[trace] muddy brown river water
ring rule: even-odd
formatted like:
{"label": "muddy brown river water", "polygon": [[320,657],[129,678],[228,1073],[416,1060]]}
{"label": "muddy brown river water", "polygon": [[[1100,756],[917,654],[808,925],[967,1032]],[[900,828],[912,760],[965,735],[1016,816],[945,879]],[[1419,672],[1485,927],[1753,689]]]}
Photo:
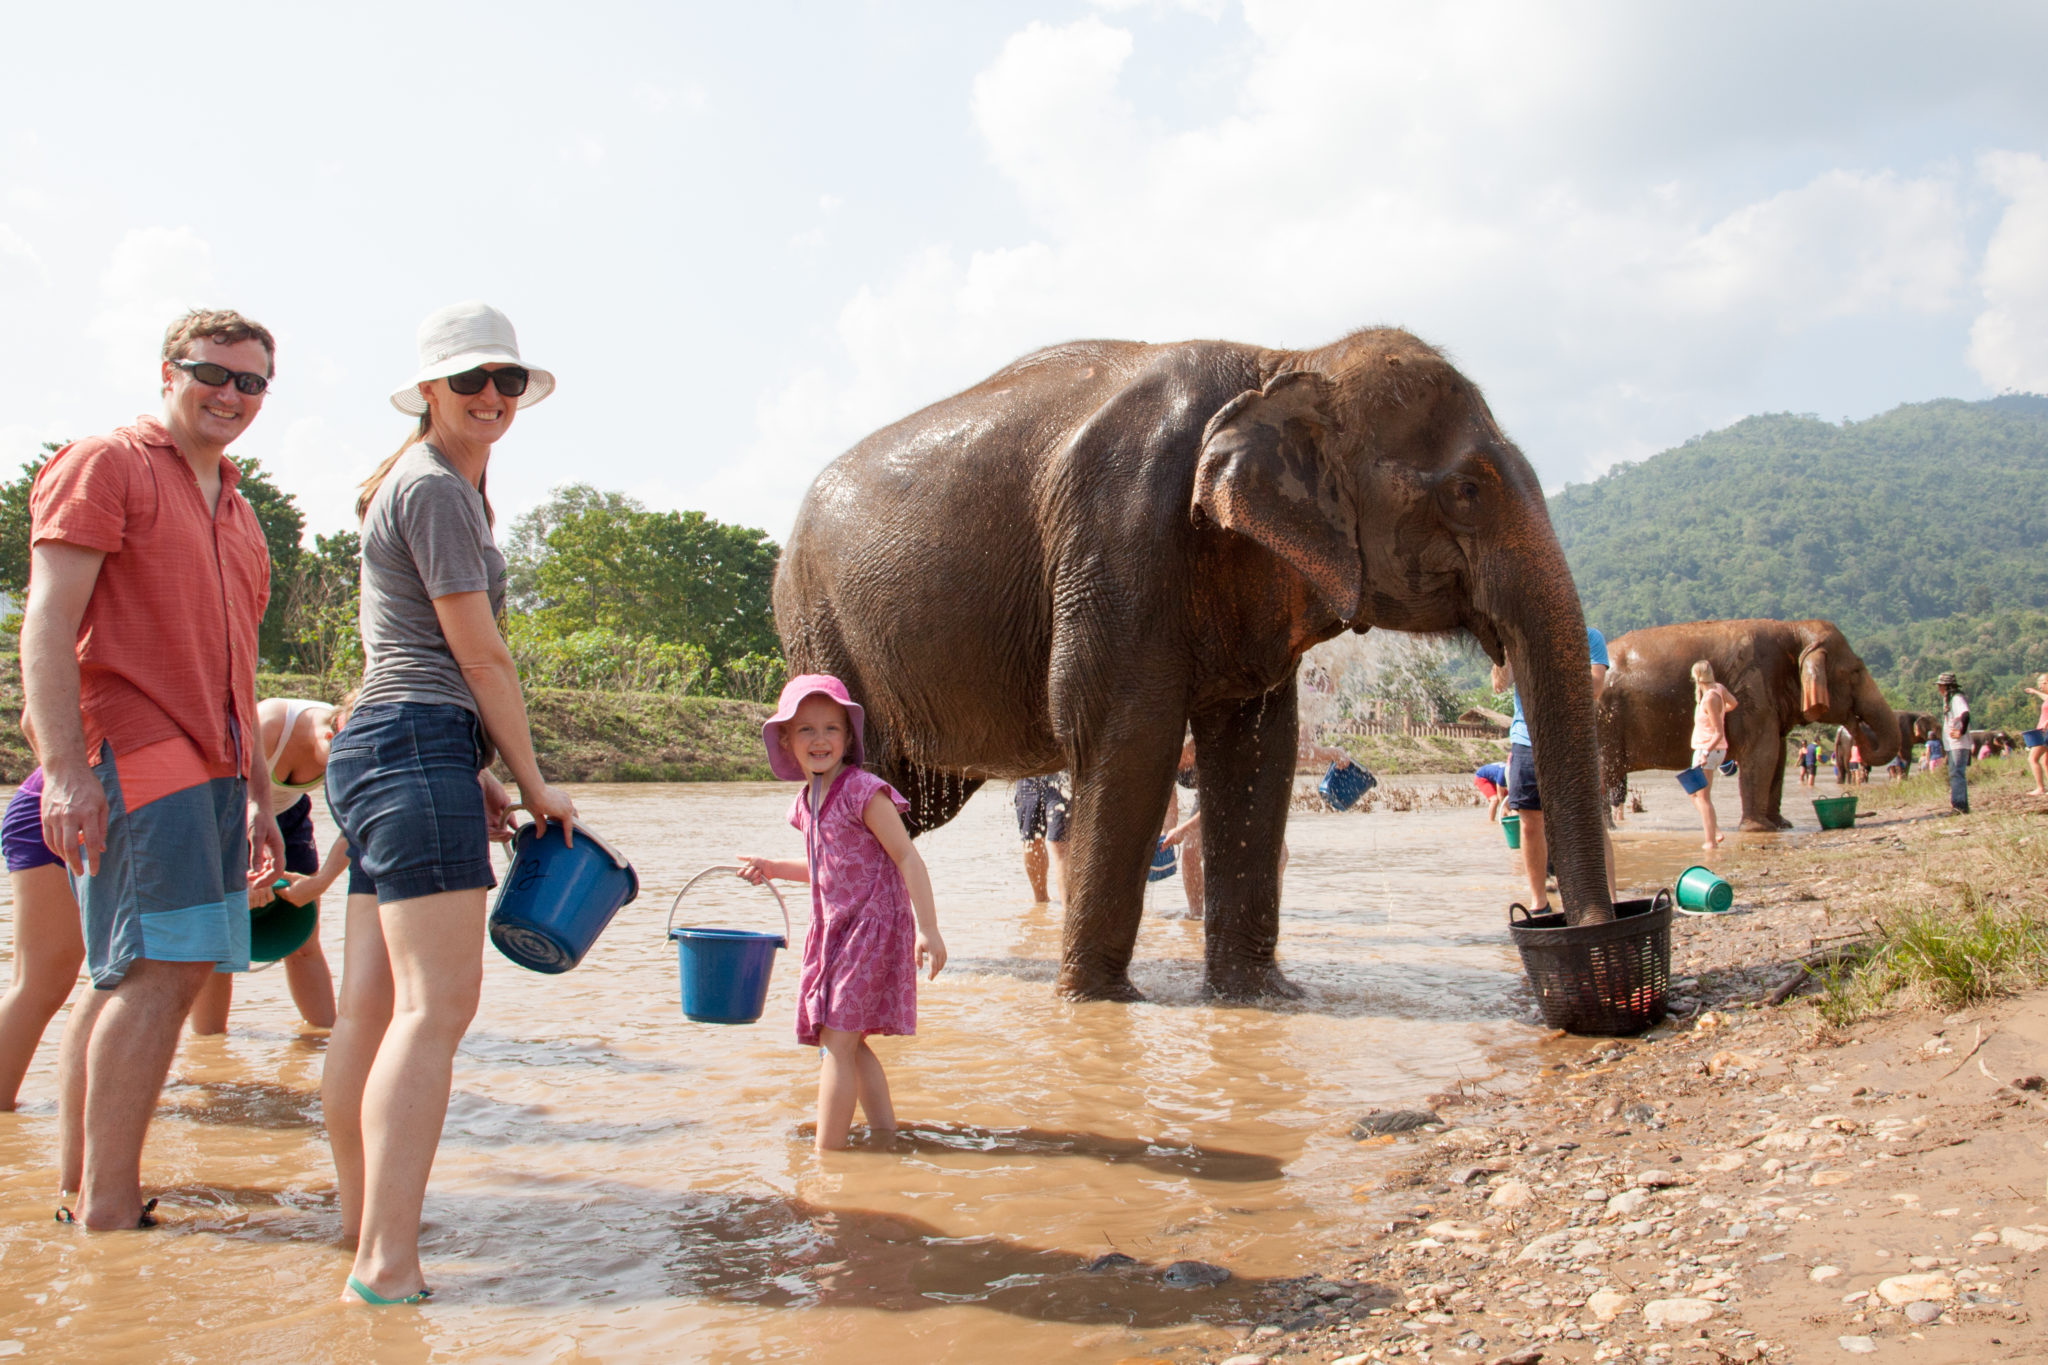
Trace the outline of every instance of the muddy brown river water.
{"label": "muddy brown river water", "polygon": [[[577,970],[554,978],[524,972],[489,950],[482,1010],[457,1059],[455,1094],[427,1201],[423,1253],[437,1298],[428,1309],[371,1310],[335,1302],[346,1270],[317,1098],[324,1034],[300,1026],[277,971],[241,981],[229,1035],[184,1042],[145,1156],[144,1185],[163,1196],[164,1227],[95,1237],[54,1223],[54,1024],[23,1087],[21,1112],[0,1115],[0,1357],[124,1361],[833,1361],[851,1365],[1004,1360],[1105,1361],[1193,1342],[1223,1345],[1266,1280],[1305,1273],[1358,1232],[1354,1117],[1497,1071],[1491,1057],[1538,1034],[1502,919],[1520,881],[1498,830],[1474,807],[1292,817],[1280,951],[1306,998],[1277,1008],[1221,1008],[1200,998],[1201,926],[1182,919],[1178,880],[1153,885],[1134,972],[1145,1004],[1073,1004],[1053,998],[1059,909],[1029,904],[1006,787],[985,789],[954,823],[923,839],[952,962],[921,990],[919,1036],[879,1041],[907,1133],[896,1149],[817,1157],[796,1130],[810,1118],[817,1059],[790,1034],[797,956],[782,955],[763,1022],[743,1028],[690,1024],[679,1015],[675,956],[662,931],[672,896],[692,872],[743,851],[796,856],[787,785],[578,787],[584,819],[636,861],[644,886]],[[1653,805],[1617,838],[1623,883],[1668,883],[1697,851],[1668,775],[1639,775]],[[736,881],[690,893],[677,922],[767,927],[773,901]],[[1153,1271],[1182,1258],[1229,1268],[1221,1287],[1176,1288]],[[1151,1269],[1102,1275],[1084,1267],[1114,1250]],[[322,937],[339,970],[339,912],[331,897]]]}

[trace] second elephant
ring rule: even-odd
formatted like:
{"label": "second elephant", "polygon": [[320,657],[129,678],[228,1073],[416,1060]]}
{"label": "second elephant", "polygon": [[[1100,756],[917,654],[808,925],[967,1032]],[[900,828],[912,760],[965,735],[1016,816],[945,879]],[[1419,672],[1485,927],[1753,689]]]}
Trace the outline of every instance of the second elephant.
{"label": "second elephant", "polygon": [[1636,630],[1610,642],[1610,670],[1598,708],[1602,777],[1611,802],[1618,804],[1630,772],[1648,769],[1682,769],[1690,766],[1694,695],[1689,671],[1697,660],[1706,659],[1739,704],[1728,716],[1729,756],[1740,764],[1741,830],[1774,831],[1791,827],[1780,811],[1788,734],[1801,723],[1828,722],[1850,727],[1871,766],[1887,764],[1900,748],[1900,724],[1860,658],[1832,622],[1751,619],[1695,622]]}

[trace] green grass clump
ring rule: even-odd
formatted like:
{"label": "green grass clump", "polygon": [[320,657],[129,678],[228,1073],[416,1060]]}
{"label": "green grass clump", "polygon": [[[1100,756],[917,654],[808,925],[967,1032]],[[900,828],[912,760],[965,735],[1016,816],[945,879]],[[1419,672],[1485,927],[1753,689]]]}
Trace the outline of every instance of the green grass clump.
{"label": "green grass clump", "polygon": [[1953,885],[1954,897],[1920,894],[1900,897],[1877,915],[1875,938],[1855,961],[1818,970],[1823,985],[1814,1006],[1827,1023],[1842,1027],[1893,1003],[1915,1003],[1948,1012],[2048,981],[2048,839],[2030,830],[2026,817],[1989,818],[1978,837],[1957,840],[1940,854],[1944,864],[1967,862],[1971,875]]}

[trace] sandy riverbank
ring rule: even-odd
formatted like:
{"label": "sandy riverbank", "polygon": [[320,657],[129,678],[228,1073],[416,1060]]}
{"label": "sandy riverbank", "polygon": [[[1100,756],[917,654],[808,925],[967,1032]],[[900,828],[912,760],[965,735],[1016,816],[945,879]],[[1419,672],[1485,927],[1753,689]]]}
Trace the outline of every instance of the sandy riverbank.
{"label": "sandy riverbank", "polygon": [[1853,966],[1877,947],[1904,954],[1897,927],[1918,908],[1961,935],[1982,913],[2007,926],[2048,921],[2048,799],[2024,797],[2021,763],[1982,773],[1969,818],[1945,818],[1945,792],[1929,782],[1860,788],[1873,812],[1852,830],[1749,843],[1717,864],[1739,889],[1735,912],[1719,918],[1680,917],[1673,939],[1678,1015],[1640,1040],[1555,1039],[1505,1058],[1497,1076],[1431,1098],[1426,1126],[1359,1142],[1359,1235],[1351,1253],[1275,1298],[1264,1320],[1248,1326],[1238,1356],[1190,1353],[1198,1360],[1613,1362],[1817,1361],[1868,1357],[1920,1364],[2042,1359],[2048,1340],[2036,1318],[2048,1305],[2048,1105],[2038,1076],[2048,1069],[2048,999],[2040,954],[1997,972],[1993,995],[1956,1007],[1939,981]]}

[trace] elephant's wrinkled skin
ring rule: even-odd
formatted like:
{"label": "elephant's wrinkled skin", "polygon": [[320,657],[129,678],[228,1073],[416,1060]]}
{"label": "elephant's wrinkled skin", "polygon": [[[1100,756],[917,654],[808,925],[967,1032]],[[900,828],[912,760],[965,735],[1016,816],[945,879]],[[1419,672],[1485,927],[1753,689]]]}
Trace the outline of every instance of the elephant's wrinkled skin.
{"label": "elephant's wrinkled skin", "polygon": [[1601,759],[1604,783],[1610,793],[1624,792],[1628,773],[1646,769],[1681,769],[1690,765],[1694,694],[1690,673],[1693,662],[1706,658],[1740,704],[1727,715],[1731,757],[1738,761],[1743,831],[1774,831],[1791,827],[1780,813],[1788,734],[1801,723],[1826,722],[1856,728],[1866,761],[1873,768],[1887,764],[1900,747],[1900,724],[1861,660],[1830,621],[1748,620],[1694,622],[1632,631],[1609,644],[1611,666],[1599,708]]}
{"label": "elephant's wrinkled skin", "polygon": [[1206,866],[1206,981],[1211,992],[1233,999],[1291,990],[1277,969],[1278,861],[1297,749],[1294,675],[1303,650],[1346,629],[1471,630],[1492,657],[1512,659],[1536,736],[1564,906],[1577,920],[1608,919],[1586,637],[1575,592],[1532,469],[1499,429],[1478,390],[1431,348],[1401,331],[1367,330],[1310,353],[1223,343],[1080,342],[1044,350],[868,438],[826,468],[809,492],[779,564],[773,602],[791,669],[840,674],[866,706],[868,763],[911,798],[913,833],[944,823],[982,780],[1072,770],[1075,788],[1060,990],[1081,997],[1136,999],[1128,978],[1145,880],[1186,723],[1196,733]]}

